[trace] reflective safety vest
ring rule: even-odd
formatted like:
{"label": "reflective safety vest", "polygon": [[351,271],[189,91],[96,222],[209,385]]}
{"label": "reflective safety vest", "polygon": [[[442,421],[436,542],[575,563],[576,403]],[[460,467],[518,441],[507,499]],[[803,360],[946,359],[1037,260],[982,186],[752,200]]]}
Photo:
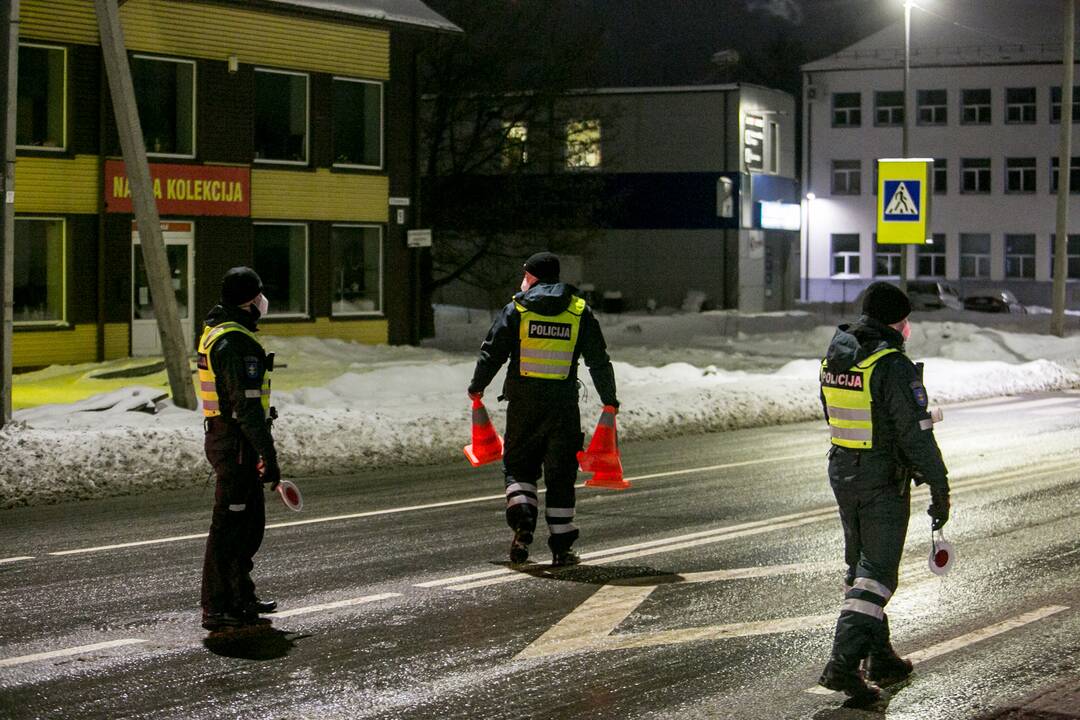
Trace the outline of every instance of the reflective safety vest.
{"label": "reflective safety vest", "polygon": [[[249,337],[261,348],[262,344],[255,334],[239,323],[229,321],[216,326],[205,327],[198,346],[197,364],[201,398],[205,417],[216,417],[221,415],[216,385],[216,376],[210,362],[210,351],[215,342],[229,332],[239,332]],[[260,397],[265,416],[270,417],[271,382],[269,376],[270,372],[268,368],[263,374],[261,389],[245,389],[245,396],[251,398]]]}
{"label": "reflective safety vest", "polygon": [[569,376],[572,368],[574,351],[577,342],[581,317],[586,305],[585,300],[573,295],[568,308],[558,315],[548,316],[535,313],[515,301],[516,308],[520,314],[519,336],[520,340],[520,350],[519,371],[521,376],[541,379],[564,380]]}
{"label": "reflective safety vest", "polygon": [[883,356],[900,351],[895,348],[887,348],[873,354],[845,371],[837,372],[828,370],[826,361],[821,362],[820,381],[826,404],[832,444],[843,447],[857,449],[871,449],[873,445],[871,378],[876,364]]}

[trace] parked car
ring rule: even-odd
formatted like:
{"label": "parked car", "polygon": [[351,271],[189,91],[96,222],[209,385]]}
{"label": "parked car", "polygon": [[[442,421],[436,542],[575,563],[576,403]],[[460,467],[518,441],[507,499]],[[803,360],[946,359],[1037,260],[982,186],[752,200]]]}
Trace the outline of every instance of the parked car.
{"label": "parked car", "polygon": [[914,310],[924,310],[947,309],[962,310],[964,306],[959,294],[954,287],[945,282],[923,281],[909,281],[907,285],[908,289],[908,295]]}
{"label": "parked car", "polygon": [[981,290],[965,297],[963,303],[964,309],[983,312],[1025,314],[1027,309],[1017,300],[1014,294],[1007,290]]}

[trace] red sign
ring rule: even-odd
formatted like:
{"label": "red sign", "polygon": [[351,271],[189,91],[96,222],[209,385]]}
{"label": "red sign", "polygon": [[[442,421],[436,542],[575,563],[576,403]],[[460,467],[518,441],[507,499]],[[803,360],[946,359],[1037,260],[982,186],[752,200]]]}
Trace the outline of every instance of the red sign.
{"label": "red sign", "polygon": [[[159,215],[250,216],[250,168],[212,165],[149,164]],[[107,212],[124,213],[133,212],[129,182],[123,161],[107,160],[105,166],[105,199]]]}

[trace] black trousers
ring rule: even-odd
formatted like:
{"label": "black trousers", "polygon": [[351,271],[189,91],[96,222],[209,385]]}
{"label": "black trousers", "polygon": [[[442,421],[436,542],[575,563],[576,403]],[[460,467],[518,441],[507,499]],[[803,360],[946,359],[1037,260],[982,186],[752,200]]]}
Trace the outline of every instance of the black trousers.
{"label": "black trousers", "polygon": [[580,412],[575,401],[543,402],[510,401],[507,410],[507,426],[504,438],[504,468],[507,503],[506,518],[511,529],[530,533],[535,532],[538,516],[538,483],[542,475],[546,487],[545,518],[550,532],[548,544],[554,554],[570,548],[580,535],[573,521],[575,513],[575,488],[578,466],[576,454],[582,447],[584,437],[580,427]]}
{"label": "black trousers", "polygon": [[860,471],[858,453],[839,450],[830,453],[829,477],[838,504],[844,534],[846,571],[844,600],[834,636],[833,659],[851,670],[865,657],[890,651],[888,619],[883,609],[897,588],[899,566],[903,551],[910,514],[910,494],[907,482],[899,484],[892,478],[868,477]]}
{"label": "black trousers", "polygon": [[265,528],[265,510],[262,483],[257,471],[258,455],[238,429],[221,421],[211,420],[205,439],[205,451],[216,475],[215,502],[205,551],[201,591],[201,603],[204,614],[238,611],[256,598],[251,572],[254,566],[253,559],[261,544]]}

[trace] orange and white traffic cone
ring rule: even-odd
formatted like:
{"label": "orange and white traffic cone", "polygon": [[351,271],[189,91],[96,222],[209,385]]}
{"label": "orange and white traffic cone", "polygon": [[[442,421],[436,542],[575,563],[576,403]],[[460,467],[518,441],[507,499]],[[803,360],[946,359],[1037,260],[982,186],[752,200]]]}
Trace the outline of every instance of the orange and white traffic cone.
{"label": "orange and white traffic cone", "polygon": [[479,397],[472,400],[472,443],[463,448],[464,453],[472,465],[476,467],[502,458],[503,450],[503,439],[497,432],[492,424],[485,407]]}
{"label": "orange and white traffic cone", "polygon": [[616,410],[613,406],[605,405],[587,451],[578,451],[577,457],[581,471],[594,473],[593,477],[586,481],[585,486],[622,490],[632,486],[624,479],[620,456],[617,444]]}

